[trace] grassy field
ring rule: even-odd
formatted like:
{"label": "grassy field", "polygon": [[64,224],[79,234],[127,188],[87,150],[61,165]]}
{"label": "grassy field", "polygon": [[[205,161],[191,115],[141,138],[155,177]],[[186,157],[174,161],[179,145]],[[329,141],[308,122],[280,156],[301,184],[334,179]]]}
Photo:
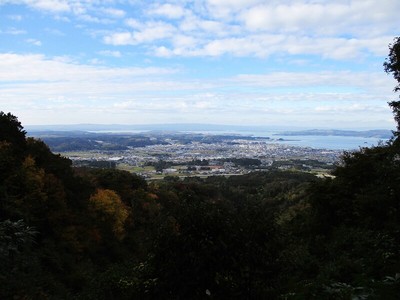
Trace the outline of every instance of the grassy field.
{"label": "grassy field", "polygon": [[121,163],[117,165],[117,169],[122,170],[123,170],[135,173],[148,173],[156,170],[155,169],[153,166],[148,166],[142,167],[132,166],[128,164],[122,163]]}

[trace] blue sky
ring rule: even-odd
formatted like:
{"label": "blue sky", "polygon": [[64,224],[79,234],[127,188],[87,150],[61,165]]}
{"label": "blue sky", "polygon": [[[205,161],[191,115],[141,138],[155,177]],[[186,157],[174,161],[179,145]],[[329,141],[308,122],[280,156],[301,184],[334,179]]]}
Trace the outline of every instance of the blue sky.
{"label": "blue sky", "polygon": [[215,124],[292,126],[297,127],[358,129],[381,128],[395,129],[394,122],[387,102],[396,98],[392,91],[395,83],[391,76],[385,74],[382,65],[388,53],[388,45],[398,35],[400,0],[339,0],[335,1],[313,0],[283,1],[235,0],[147,1],[125,0],[0,0],[0,110],[13,113],[24,125],[93,123],[100,124],[203,123]]}

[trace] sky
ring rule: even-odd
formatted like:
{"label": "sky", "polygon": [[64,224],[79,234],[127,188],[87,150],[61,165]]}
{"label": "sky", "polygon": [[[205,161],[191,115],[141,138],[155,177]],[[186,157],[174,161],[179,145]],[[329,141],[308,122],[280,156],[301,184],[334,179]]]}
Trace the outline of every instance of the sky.
{"label": "sky", "polygon": [[172,1],[104,0],[0,0],[0,111],[13,113],[23,125],[78,124],[147,124],[192,123],[348,129],[394,129],[395,125],[388,102],[396,99],[393,89],[396,84],[392,76],[385,73],[382,66],[389,51],[388,46],[398,34],[400,1],[396,0],[269,0],[180,0]]}

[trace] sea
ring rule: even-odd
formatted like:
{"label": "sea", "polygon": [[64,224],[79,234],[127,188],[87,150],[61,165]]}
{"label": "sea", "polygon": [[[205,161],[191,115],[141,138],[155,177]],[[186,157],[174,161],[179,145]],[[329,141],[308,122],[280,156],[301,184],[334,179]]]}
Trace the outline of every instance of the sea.
{"label": "sea", "polygon": [[[360,150],[360,148],[377,146],[381,144],[385,144],[388,140],[379,138],[367,137],[341,136],[321,135],[322,136],[302,135],[295,135],[287,136],[281,135],[276,131],[261,132],[239,131],[184,131],[184,133],[195,133],[217,135],[230,135],[249,136],[265,138],[267,137],[271,139],[268,142],[272,143],[302,147],[308,147],[316,149],[341,150],[346,151]],[[149,130],[105,130],[103,131],[92,131],[90,132],[103,133],[143,133],[151,131]]]}
{"label": "sea", "polygon": [[[376,138],[355,137],[345,136],[281,136],[282,141],[278,141],[278,143],[287,144],[294,146],[309,147],[317,149],[342,150],[346,151],[357,150],[364,147],[370,147],[377,146],[382,143],[386,143],[388,140],[384,140]],[[274,136],[274,138],[279,137],[280,136]]]}
{"label": "sea", "polygon": [[279,132],[254,132],[232,131],[220,132],[222,131],[204,131],[196,133],[213,134],[217,135],[228,134],[233,134],[241,136],[269,137],[271,143],[284,144],[293,146],[304,147],[308,147],[316,149],[341,150],[346,151],[359,150],[360,148],[377,146],[381,144],[385,144],[389,140],[380,138],[366,137],[342,136],[334,136],[326,135],[322,136],[300,135],[293,135],[289,136],[279,135]]}

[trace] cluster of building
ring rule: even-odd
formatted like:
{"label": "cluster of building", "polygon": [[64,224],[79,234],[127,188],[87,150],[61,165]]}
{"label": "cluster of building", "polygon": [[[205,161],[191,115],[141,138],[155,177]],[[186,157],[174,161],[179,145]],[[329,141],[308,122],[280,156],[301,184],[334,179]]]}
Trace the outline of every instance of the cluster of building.
{"label": "cluster of building", "polygon": [[[239,138],[235,140],[224,140],[214,143],[190,142],[192,143],[180,143],[179,141],[169,140],[167,144],[133,148],[121,151],[89,151],[75,156],[71,155],[70,158],[75,161],[84,160],[98,160],[111,161],[128,166],[136,167],[137,168],[156,164],[161,161],[168,162],[168,166],[161,170],[149,169],[144,169],[139,172],[145,177],[152,177],[156,175],[180,175],[184,176],[193,175],[238,174],[243,174],[255,169],[264,169],[270,167],[275,161],[306,160],[312,160],[321,162],[328,165],[337,162],[342,154],[342,151],[337,150],[317,149],[306,147],[291,146],[286,144],[272,141],[268,139],[262,140],[251,140]],[[241,158],[246,158],[257,159],[260,163],[256,166],[240,166],[229,160]],[[197,165],[192,163],[196,161],[207,161],[207,165],[201,164]],[[289,165],[283,165],[282,168]]]}

